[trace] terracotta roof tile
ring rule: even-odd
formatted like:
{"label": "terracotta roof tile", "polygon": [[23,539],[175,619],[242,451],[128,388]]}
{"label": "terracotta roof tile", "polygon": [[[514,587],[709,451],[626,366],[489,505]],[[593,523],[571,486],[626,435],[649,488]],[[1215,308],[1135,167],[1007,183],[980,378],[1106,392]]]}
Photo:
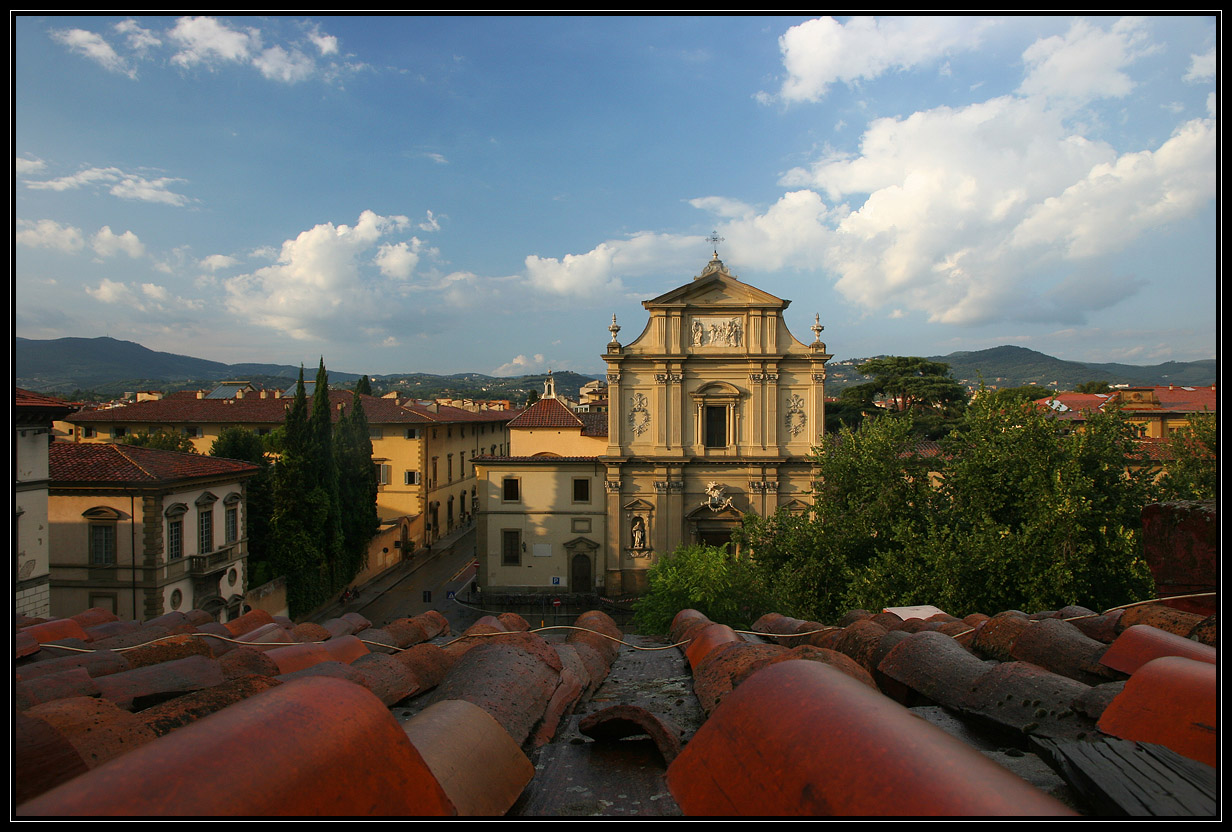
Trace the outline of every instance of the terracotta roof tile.
{"label": "terracotta roof tile", "polygon": [[551,398],[538,400],[509,423],[509,428],[580,428],[584,426],[582,419],[557,399]]}
{"label": "terracotta roof tile", "polygon": [[254,475],[258,470],[257,466],[246,462],[137,446],[94,443],[74,443],[54,442],[49,447],[49,468],[52,485],[71,483],[97,483],[135,485],[154,485],[210,477],[228,476],[243,477]]}

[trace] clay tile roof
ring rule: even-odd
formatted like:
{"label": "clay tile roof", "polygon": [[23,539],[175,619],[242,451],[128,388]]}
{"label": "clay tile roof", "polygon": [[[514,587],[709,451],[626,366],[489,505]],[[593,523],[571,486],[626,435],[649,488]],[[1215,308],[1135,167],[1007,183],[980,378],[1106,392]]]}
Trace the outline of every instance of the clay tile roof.
{"label": "clay tile roof", "polygon": [[151,485],[190,479],[224,476],[245,477],[257,473],[258,467],[248,462],[136,446],[92,443],[82,444],[56,442],[49,445],[49,466],[52,485],[68,483],[91,483]]}
{"label": "clay tile roof", "polygon": [[576,414],[583,424],[582,436],[607,436],[609,422],[607,413],[594,412]]}
{"label": "clay tile roof", "polygon": [[556,399],[550,398],[537,401],[520,415],[509,423],[509,428],[578,428],[585,427],[582,419],[565,405]]}

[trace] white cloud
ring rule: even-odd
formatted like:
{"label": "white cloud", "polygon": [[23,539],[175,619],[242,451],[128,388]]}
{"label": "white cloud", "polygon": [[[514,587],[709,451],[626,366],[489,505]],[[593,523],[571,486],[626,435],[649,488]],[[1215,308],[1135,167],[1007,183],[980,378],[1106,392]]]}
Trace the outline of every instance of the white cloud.
{"label": "white cloud", "polygon": [[829,17],[816,19],[792,27],[778,40],[787,74],[778,95],[785,101],[820,101],[832,83],[850,84],[879,76],[888,71],[910,69],[930,64],[952,52],[976,48],[982,31],[993,21],[951,17],[890,17],[886,18],[854,17],[843,25]]}
{"label": "white cloud", "polygon": [[443,165],[449,164],[448,159],[442,154],[434,152],[426,152],[424,155],[436,163]]}
{"label": "white cloud", "polygon": [[314,24],[309,31],[308,36],[309,40],[318,48],[320,54],[324,56],[338,53],[338,41],[337,37],[325,34],[320,31],[319,25]]}
{"label": "white cloud", "polygon": [[30,189],[62,191],[91,186],[111,186],[107,189],[112,195],[122,198],[179,206],[187,205],[191,200],[186,196],[170,190],[170,185],[187,180],[168,177],[149,179],[137,174],[127,173],[115,167],[97,168],[84,169],[74,174],[50,180],[25,182]]}
{"label": "white cloud", "polygon": [[131,288],[126,284],[103,278],[97,288],[86,287],[87,294],[104,303],[122,303],[142,308],[139,300]]}
{"label": "white cloud", "polygon": [[409,279],[419,260],[419,252],[422,246],[421,241],[413,237],[410,242],[386,243],[381,245],[375,257],[374,261],[383,275],[387,277],[404,280]]}
{"label": "white cloud", "polygon": [[107,70],[125,75],[132,79],[136,79],[136,71],[126,60],[116,53],[109,43],[98,34],[82,29],[70,29],[66,30],[51,30],[50,37],[71,50],[97,63]]}
{"label": "white cloud", "polygon": [[1136,18],[1121,18],[1106,31],[1083,20],[1075,21],[1064,36],[1055,36],[1038,40],[1022,54],[1028,71],[1018,91],[1028,95],[1043,95],[1055,100],[1067,100],[1082,102],[1105,97],[1119,98],[1127,95],[1133,90],[1134,83],[1123,70],[1138,57],[1150,50],[1143,20]]}
{"label": "white cloud", "polygon": [[37,158],[25,159],[27,158],[15,157],[15,173],[19,176],[40,172],[45,166],[44,161]]}
{"label": "white cloud", "polygon": [[432,232],[439,231],[441,226],[437,218],[431,210],[426,210],[426,220],[420,222],[418,226],[419,229],[426,232]]}
{"label": "white cloud", "polygon": [[109,226],[104,226],[92,237],[91,248],[101,257],[107,257],[119,254],[125,254],[131,258],[138,258],[144,255],[145,249],[143,245],[132,231],[126,231],[118,236],[112,232]]}
{"label": "white cloud", "polygon": [[251,28],[246,31],[235,30],[211,17],[185,17],[178,19],[175,26],[167,35],[181,47],[172,57],[171,62],[184,67],[190,67],[200,63],[209,64],[220,62],[244,62],[261,47],[260,32]]}
{"label": "white cloud", "polygon": [[1035,206],[1014,232],[1012,242],[1017,246],[1064,246],[1066,255],[1072,258],[1088,257],[1118,250],[1145,231],[1190,216],[1214,198],[1216,192],[1217,132],[1214,120],[1196,119],[1181,126],[1158,150],[1127,153],[1112,161],[1095,165],[1086,176],[1063,191]]}
{"label": "white cloud", "polygon": [[312,59],[297,49],[293,49],[289,52],[282,47],[277,45],[265,50],[252,61],[253,65],[268,79],[291,83],[302,81],[311,77],[315,70],[315,65]]}
{"label": "white cloud", "polygon": [[543,354],[536,354],[529,356],[519,354],[509,361],[492,371],[492,375],[500,377],[532,374],[542,372],[547,369],[547,363]]}
{"label": "white cloud", "polygon": [[755,213],[755,208],[741,201],[729,198],[717,196],[709,196],[689,200],[689,204],[698,209],[708,211],[721,217],[728,218],[747,217]]}
{"label": "white cloud", "polygon": [[1205,53],[1192,55],[1189,68],[1183,79],[1188,82],[1203,82],[1212,80],[1216,77],[1217,65],[1216,51],[1213,47]]}
{"label": "white cloud", "polygon": [[213,254],[199,260],[199,266],[212,272],[231,267],[239,263],[239,260],[231,256],[219,254]]}
{"label": "white cloud", "polygon": [[165,301],[170,298],[170,294],[166,288],[153,283],[143,283],[140,288],[143,294],[149,298],[156,301]]}
{"label": "white cloud", "polygon": [[337,327],[391,318],[395,313],[386,290],[376,281],[368,278],[361,266],[368,259],[361,256],[377,245],[382,236],[407,228],[410,220],[403,216],[381,216],[365,210],[354,226],[320,224],[283,243],[276,264],[225,281],[228,308],[234,313],[297,338],[305,339],[335,331]]}
{"label": "white cloud", "polygon": [[569,254],[560,259],[554,258],[542,258],[536,255],[528,255],[525,259],[525,266],[529,282],[536,288],[558,294],[584,295],[597,292],[620,291],[621,282],[613,273],[613,259],[617,250],[607,243],[601,243],[589,252],[579,255]]}
{"label": "white cloud", "polygon": [[163,42],[149,30],[142,28],[134,19],[127,19],[114,25],[114,30],[125,37],[127,45],[130,49],[139,54],[143,54],[151,48],[161,46]]}
{"label": "white cloud", "polygon": [[15,235],[15,242],[28,247],[57,249],[66,252],[76,252],[83,248],[84,240],[81,230],[73,226],[62,225],[48,218],[36,222],[17,220],[17,231]]}

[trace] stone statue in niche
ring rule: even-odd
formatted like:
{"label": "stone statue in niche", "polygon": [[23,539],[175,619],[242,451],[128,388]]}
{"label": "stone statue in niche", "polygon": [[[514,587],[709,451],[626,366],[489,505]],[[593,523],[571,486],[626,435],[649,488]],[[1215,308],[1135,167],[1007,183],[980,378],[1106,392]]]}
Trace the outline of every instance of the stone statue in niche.
{"label": "stone statue in niche", "polygon": [[644,519],[640,516],[634,516],[631,522],[631,540],[633,549],[641,550],[646,548],[646,532]]}
{"label": "stone statue in niche", "polygon": [[692,346],[718,346],[737,347],[742,346],[743,338],[743,326],[740,317],[731,318],[694,318],[690,327]]}

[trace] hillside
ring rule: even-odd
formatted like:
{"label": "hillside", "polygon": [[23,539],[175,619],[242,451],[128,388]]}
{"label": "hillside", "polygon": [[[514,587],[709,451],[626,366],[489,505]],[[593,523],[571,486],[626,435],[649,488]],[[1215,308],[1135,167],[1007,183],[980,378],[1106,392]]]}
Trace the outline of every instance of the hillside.
{"label": "hillside", "polygon": [[[89,390],[110,396],[141,389],[177,390],[209,387],[222,380],[244,379],[266,387],[292,385],[300,369],[296,366],[258,363],[229,364],[151,350],[136,343],[106,338],[14,339],[15,384],[39,392],[67,395],[77,390]],[[929,358],[949,364],[955,378],[974,390],[982,382],[995,389],[1034,384],[1065,390],[1087,381],[1105,380],[1113,384],[1206,386],[1217,383],[1217,361],[1213,359],[1142,366],[1112,363],[1096,364],[1061,360],[1027,348],[1007,345],[979,351],[963,351]],[[546,374],[511,377],[495,377],[477,373],[442,375],[426,373],[398,373],[372,377],[376,394],[393,390],[418,398],[448,397],[523,400],[529,391],[541,392]],[[832,362],[828,369],[828,392],[835,394],[845,387],[865,380],[855,369],[868,358]],[[557,391],[575,399],[581,386],[596,377],[565,371],[554,372]],[[359,374],[330,369],[331,383],[353,385]]]}

